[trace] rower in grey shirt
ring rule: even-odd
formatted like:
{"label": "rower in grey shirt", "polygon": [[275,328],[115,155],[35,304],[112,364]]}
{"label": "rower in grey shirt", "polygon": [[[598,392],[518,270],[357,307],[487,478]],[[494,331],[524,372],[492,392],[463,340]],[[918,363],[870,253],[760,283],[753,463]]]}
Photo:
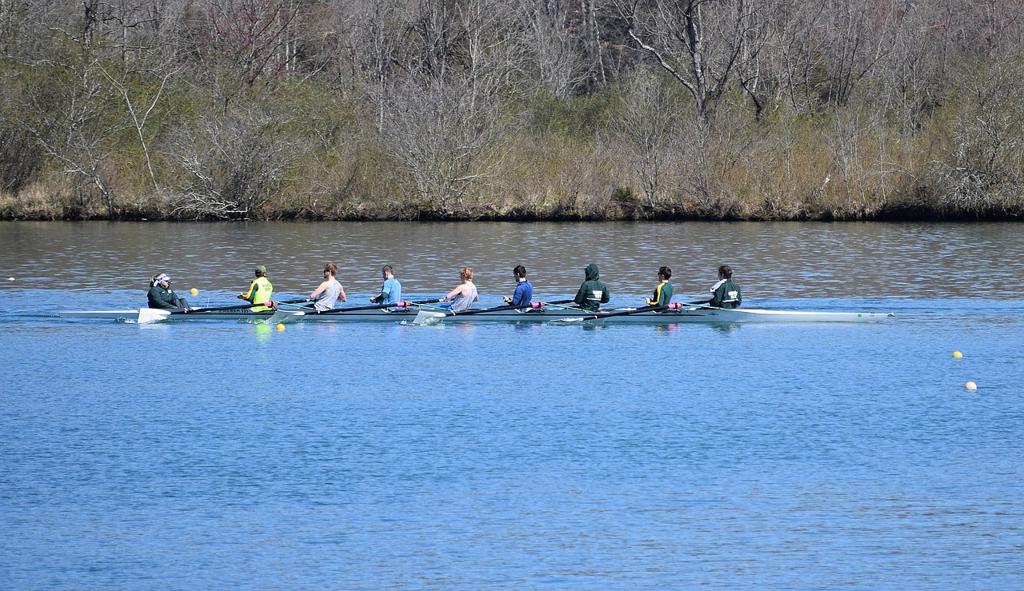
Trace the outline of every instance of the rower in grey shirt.
{"label": "rower in grey shirt", "polygon": [[336,280],[337,266],[333,263],[327,263],[324,267],[324,280],[310,295],[309,299],[315,301],[314,306],[317,312],[321,312],[333,309],[336,303],[340,299],[343,303],[347,298],[345,292],[341,284]]}
{"label": "rower in grey shirt", "polygon": [[467,310],[471,304],[479,299],[477,289],[473,281],[473,270],[469,267],[464,267],[460,269],[460,277],[463,282],[447,294],[441,301],[450,301],[450,308],[452,312],[461,312]]}

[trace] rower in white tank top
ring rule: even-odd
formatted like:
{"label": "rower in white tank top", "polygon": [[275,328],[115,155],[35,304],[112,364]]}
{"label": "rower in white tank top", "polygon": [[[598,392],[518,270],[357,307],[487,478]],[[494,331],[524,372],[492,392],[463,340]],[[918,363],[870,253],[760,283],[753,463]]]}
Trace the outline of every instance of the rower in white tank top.
{"label": "rower in white tank top", "polygon": [[462,312],[469,308],[471,304],[479,299],[477,288],[473,282],[473,270],[469,267],[464,267],[460,269],[460,278],[464,282],[448,293],[441,301],[450,301],[450,308],[452,312]]}
{"label": "rower in white tank top", "polygon": [[333,309],[343,290],[342,285],[335,279],[333,278],[326,282],[326,288],[314,305],[317,311],[324,311]]}
{"label": "rower in white tank top", "polygon": [[316,311],[321,312],[333,309],[339,298],[342,302],[346,301],[347,297],[341,284],[336,280],[337,266],[333,263],[328,263],[323,267],[324,281],[310,294],[309,299],[315,301],[314,307]]}
{"label": "rower in white tank top", "polygon": [[463,284],[463,291],[457,294],[450,299],[451,305],[452,312],[459,312],[464,311],[469,308],[471,304],[479,299],[477,289],[472,281],[468,281]]}

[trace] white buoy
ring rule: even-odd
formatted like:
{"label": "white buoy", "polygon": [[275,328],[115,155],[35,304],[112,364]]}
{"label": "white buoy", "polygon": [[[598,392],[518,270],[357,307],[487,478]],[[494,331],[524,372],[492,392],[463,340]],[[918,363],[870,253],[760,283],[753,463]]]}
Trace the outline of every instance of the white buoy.
{"label": "white buoy", "polygon": [[964,388],[968,391],[974,391],[978,388],[977,387],[976,383],[972,381],[967,381],[969,382],[966,382]]}
{"label": "white buoy", "polygon": [[9,276],[8,281],[15,281],[15,277],[10,277]]}

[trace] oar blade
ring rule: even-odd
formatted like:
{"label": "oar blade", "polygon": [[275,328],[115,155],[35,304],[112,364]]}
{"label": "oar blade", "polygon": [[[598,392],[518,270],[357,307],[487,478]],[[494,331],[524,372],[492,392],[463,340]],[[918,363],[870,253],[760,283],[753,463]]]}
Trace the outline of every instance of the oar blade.
{"label": "oar blade", "polygon": [[593,317],[588,316],[586,317],[578,317],[562,318],[551,321],[552,324],[559,325],[566,325],[576,323],[580,323]]}
{"label": "oar blade", "polygon": [[425,326],[434,325],[440,322],[447,315],[443,312],[434,311],[428,310],[420,310],[413,321],[412,324],[420,326]]}
{"label": "oar blade", "polygon": [[307,313],[296,310],[287,310],[277,309],[275,313],[266,320],[266,324],[272,325],[292,323],[298,320]]}
{"label": "oar blade", "polygon": [[170,316],[171,312],[168,310],[149,308],[140,308],[139,311],[137,321],[138,324],[148,324],[160,322],[166,319]]}

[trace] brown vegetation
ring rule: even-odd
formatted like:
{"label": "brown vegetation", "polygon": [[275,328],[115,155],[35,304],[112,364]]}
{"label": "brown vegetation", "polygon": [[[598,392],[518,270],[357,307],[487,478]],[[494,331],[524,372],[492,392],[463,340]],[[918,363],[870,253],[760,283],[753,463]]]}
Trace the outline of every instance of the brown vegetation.
{"label": "brown vegetation", "polygon": [[0,7],[0,219],[822,219],[1014,219],[1024,214],[1024,9],[1023,1],[779,0],[102,0],[5,0]]}

